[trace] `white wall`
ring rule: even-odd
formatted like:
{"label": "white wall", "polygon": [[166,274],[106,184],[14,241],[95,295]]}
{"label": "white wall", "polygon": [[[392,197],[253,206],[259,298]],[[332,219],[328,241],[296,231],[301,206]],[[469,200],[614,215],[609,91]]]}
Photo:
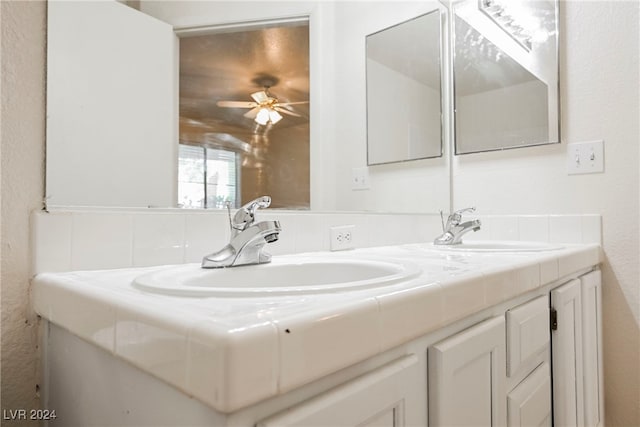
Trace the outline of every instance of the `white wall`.
{"label": "white wall", "polygon": [[[39,380],[38,319],[30,309],[29,296],[30,262],[29,212],[41,208],[44,191],[45,61],[46,19],[46,2],[10,2],[2,1],[0,6],[1,48],[1,72],[0,76],[1,156],[1,272],[1,379],[2,409],[30,409],[39,407],[39,395],[36,389]],[[25,421],[14,423],[21,426],[36,426],[38,422]]]}
{"label": "white wall", "polygon": [[[598,213],[603,215],[603,240],[606,260],[603,266],[604,358],[607,425],[640,426],[640,319],[639,222],[638,155],[640,142],[639,33],[639,3],[628,1],[563,1],[561,5],[561,84],[562,144],[456,157],[454,167],[454,207],[475,206],[483,214]],[[567,176],[566,171],[566,142],[605,140],[605,174]]]}

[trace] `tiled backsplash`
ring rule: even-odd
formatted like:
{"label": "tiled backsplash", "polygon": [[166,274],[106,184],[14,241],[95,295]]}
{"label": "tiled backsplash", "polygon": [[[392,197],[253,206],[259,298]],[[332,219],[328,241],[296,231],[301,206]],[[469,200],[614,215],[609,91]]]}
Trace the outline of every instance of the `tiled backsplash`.
{"label": "tiled backsplash", "polygon": [[[58,210],[51,212],[37,211],[32,216],[33,273],[135,267],[200,262],[203,256],[220,248],[228,242],[229,228],[226,212],[171,210]],[[431,242],[441,231],[440,216],[432,214],[389,214],[357,212],[322,213],[293,211],[267,210],[260,213],[259,220],[278,219],[283,229],[278,241],[268,246],[268,251],[274,255],[329,250],[330,227],[354,224],[353,241],[356,248],[412,243]],[[482,228],[479,232],[466,234],[465,240],[526,240],[559,243],[601,243],[601,217],[597,215],[551,215],[511,216],[476,216],[482,220]]]}
{"label": "tiled backsplash", "polygon": [[494,215],[488,216],[478,215],[473,217],[481,220],[482,224],[481,230],[464,235],[466,240],[507,240],[534,241],[554,243],[594,243],[601,244],[602,238],[601,215]]}

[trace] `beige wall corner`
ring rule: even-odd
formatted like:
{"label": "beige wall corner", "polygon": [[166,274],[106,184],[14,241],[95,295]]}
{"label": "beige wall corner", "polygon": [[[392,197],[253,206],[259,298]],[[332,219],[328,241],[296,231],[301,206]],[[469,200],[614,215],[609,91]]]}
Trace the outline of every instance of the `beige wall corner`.
{"label": "beige wall corner", "polygon": [[[30,409],[39,407],[40,359],[37,316],[30,309],[29,286],[31,258],[29,217],[31,211],[41,207],[44,191],[46,28],[46,2],[1,1],[0,5],[1,59],[0,87],[1,187],[1,245],[1,327],[1,399],[2,409]],[[15,425],[29,426],[38,422],[15,421]]]}

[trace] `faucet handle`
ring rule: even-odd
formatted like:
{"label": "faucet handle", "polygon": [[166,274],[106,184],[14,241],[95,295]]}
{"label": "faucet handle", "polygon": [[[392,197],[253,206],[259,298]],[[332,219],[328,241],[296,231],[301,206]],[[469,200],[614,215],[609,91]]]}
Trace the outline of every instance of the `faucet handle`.
{"label": "faucet handle", "polygon": [[447,223],[450,225],[458,225],[460,222],[464,213],[473,212],[475,212],[476,208],[474,207],[468,207],[470,208],[466,208],[455,211],[448,217],[448,219]]}
{"label": "faucet handle", "polygon": [[232,229],[243,230],[252,225],[255,221],[255,213],[257,209],[270,207],[271,201],[271,197],[267,196],[263,196],[250,201],[239,209],[234,216],[232,224]]}
{"label": "faucet handle", "polygon": [[468,208],[464,208],[456,211],[455,210],[453,214],[457,214],[461,215],[464,213],[471,212],[475,212],[476,208],[474,207],[470,207]]}

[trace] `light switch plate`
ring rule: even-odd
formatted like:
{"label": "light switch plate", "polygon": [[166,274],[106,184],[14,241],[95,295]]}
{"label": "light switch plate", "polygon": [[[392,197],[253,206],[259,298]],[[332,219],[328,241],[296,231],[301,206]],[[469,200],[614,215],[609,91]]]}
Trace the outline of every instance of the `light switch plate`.
{"label": "light switch plate", "polygon": [[369,172],[367,167],[362,167],[358,168],[352,168],[352,190],[366,190],[370,188],[369,181]]}
{"label": "light switch plate", "polygon": [[571,143],[567,145],[567,171],[569,175],[580,174],[600,173],[604,172],[604,140],[598,141]]}

